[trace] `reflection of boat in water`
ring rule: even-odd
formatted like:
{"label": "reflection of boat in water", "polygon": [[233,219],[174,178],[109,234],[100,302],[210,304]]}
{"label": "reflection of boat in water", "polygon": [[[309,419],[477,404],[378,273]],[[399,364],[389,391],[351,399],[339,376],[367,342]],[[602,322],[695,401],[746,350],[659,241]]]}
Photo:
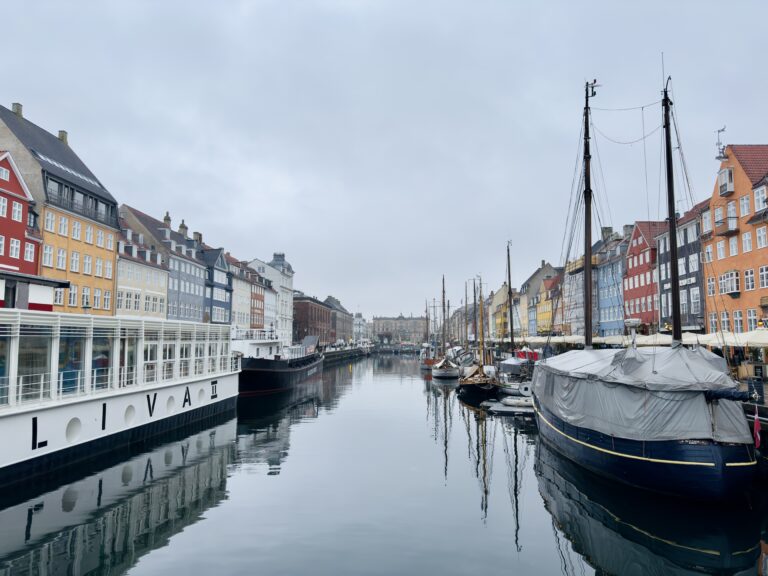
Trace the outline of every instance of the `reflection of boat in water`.
{"label": "reflection of boat in water", "polygon": [[436,442],[441,442],[443,451],[444,469],[444,477],[447,482],[449,455],[449,439],[453,421],[453,410],[457,380],[438,380],[426,383],[428,399],[428,409],[432,409],[431,415],[434,425],[433,435]]}
{"label": "reflection of boat in water", "polygon": [[589,472],[557,454],[545,442],[538,442],[536,469],[541,496],[555,523],[579,554],[601,574],[683,575],[688,574],[732,574],[753,573],[760,552],[760,525],[758,512],[736,504],[726,506],[709,503],[705,506],[694,505],[611,482]]}
{"label": "reflection of boat in water", "polygon": [[68,484],[56,488],[21,503],[12,504],[0,512],[0,574],[28,573],[95,574],[122,573],[134,565],[141,556],[167,544],[171,537],[202,518],[204,512],[226,498],[227,467],[234,460],[235,418],[228,422],[200,431],[174,442],[163,444],[152,450]]}

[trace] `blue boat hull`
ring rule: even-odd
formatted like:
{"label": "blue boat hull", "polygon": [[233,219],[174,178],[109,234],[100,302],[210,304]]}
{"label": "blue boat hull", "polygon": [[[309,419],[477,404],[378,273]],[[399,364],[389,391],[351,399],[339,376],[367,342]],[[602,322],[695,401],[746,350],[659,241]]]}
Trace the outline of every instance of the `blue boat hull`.
{"label": "blue boat hull", "polygon": [[639,441],[614,437],[567,423],[548,410],[535,398],[536,417],[541,438],[562,455],[596,474],[633,486],[655,492],[695,499],[727,499],[744,495],[752,486],[756,474],[755,446],[743,444],[724,444],[711,441]]}

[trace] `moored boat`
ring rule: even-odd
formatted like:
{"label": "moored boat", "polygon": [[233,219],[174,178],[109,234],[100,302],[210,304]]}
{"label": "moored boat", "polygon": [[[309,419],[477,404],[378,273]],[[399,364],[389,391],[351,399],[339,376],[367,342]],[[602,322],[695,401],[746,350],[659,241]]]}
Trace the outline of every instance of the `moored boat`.
{"label": "moored boat", "polygon": [[[687,498],[724,499],[743,495],[754,480],[756,465],[754,442],[737,400],[744,395],[729,376],[723,359],[703,349],[690,350],[682,347],[674,192],[671,161],[670,101],[665,87],[663,98],[669,220],[673,329],[673,345],[669,348],[655,347],[599,350],[592,350],[591,266],[584,266],[585,349],[573,351],[541,361],[534,372],[533,381],[536,414],[541,438],[566,457],[597,474],[640,488]],[[589,134],[589,98],[594,96],[595,82],[588,82],[585,89],[584,130],[584,154],[585,262],[591,262],[591,206]]]}
{"label": "moored boat", "polygon": [[449,359],[448,358],[444,358],[431,367],[431,370],[433,378],[442,379],[458,379],[460,375],[460,367]]}

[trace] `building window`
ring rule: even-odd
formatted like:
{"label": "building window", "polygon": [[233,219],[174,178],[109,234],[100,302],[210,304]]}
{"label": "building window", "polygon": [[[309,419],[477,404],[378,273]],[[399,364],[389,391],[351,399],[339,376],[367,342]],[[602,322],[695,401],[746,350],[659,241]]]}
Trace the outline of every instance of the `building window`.
{"label": "building window", "polygon": [[149,312],[150,310],[150,297],[149,295],[145,295],[144,300],[144,310],[145,312]]}
{"label": "building window", "polygon": [[67,236],[68,234],[68,218],[64,216],[60,216],[59,219],[59,224],[58,231],[59,235],[63,236]]}
{"label": "building window", "polygon": [[135,311],[139,311],[140,309],[140,305],[141,297],[139,293],[138,292],[134,294],[134,305],[133,307]]}
{"label": "building window", "polygon": [[45,217],[45,221],[44,226],[46,231],[53,232],[55,225],[55,218],[54,214],[50,211],[46,211]]}
{"label": "building window", "polygon": [[0,217],[6,217],[7,215],[7,199],[3,197],[0,197]]}
{"label": "building window", "polygon": [[90,287],[84,287],[82,288],[81,299],[81,305],[85,308],[90,307]]}
{"label": "building window", "polygon": [[766,187],[762,186],[754,191],[755,203],[755,212],[765,209],[767,207],[766,200]]}
{"label": "building window", "polygon": [[739,202],[740,208],[740,217],[748,216],[750,213],[750,195],[745,195],[740,198]]}
{"label": "building window", "polygon": [[68,306],[71,307],[76,307],[78,299],[78,287],[75,285],[70,285],[69,291],[69,295]]}
{"label": "building window", "polygon": [[93,227],[90,225],[86,225],[85,238],[85,242],[91,244],[93,243]]}
{"label": "building window", "polygon": [[722,240],[717,242],[717,256],[718,260],[724,259],[725,257],[725,240]]}
{"label": "building window", "polygon": [[117,291],[116,294],[116,309],[120,309],[122,308],[123,300],[123,292],[121,291]]}
{"label": "building window", "polygon": [[729,314],[726,310],[721,313],[721,329],[724,331],[729,331],[730,329],[730,323]]}
{"label": "building window", "polygon": [[106,310],[110,310],[111,304],[111,291],[109,290],[105,290],[104,295],[104,302],[103,309]]}
{"label": "building window", "polygon": [[28,262],[34,262],[34,247],[33,243],[29,242],[25,242],[24,260]]}
{"label": "building window", "polygon": [[768,239],[767,228],[768,227],[764,226],[756,230],[758,231],[756,232],[757,240],[757,248],[765,248],[768,244]]}
{"label": "building window", "polygon": [[680,311],[681,315],[686,315],[688,312],[688,301],[687,296],[688,294],[687,289],[680,289]]}
{"label": "building window", "polygon": [[20,244],[21,246],[20,240],[13,238],[10,241],[10,250],[9,255],[11,258],[18,259],[20,258]]}
{"label": "building window", "polygon": [[62,288],[55,288],[54,291],[54,305],[61,306],[63,305],[64,295],[64,289]]}
{"label": "building window", "polygon": [[108,259],[105,263],[105,272],[104,277],[108,279],[112,279],[113,273],[113,265],[111,261]]}
{"label": "building window", "polygon": [[72,223],[72,238],[76,240],[80,240],[81,238],[81,223],[78,221],[74,220]]}
{"label": "building window", "polygon": [[100,229],[97,230],[96,239],[96,244],[99,248],[104,246],[104,231]]}
{"label": "building window", "polygon": [[768,266],[761,266],[759,270],[759,288],[768,288]]}
{"label": "building window", "polygon": [[14,201],[12,207],[12,220],[19,222],[22,222],[22,203]]}
{"label": "building window", "polygon": [[743,314],[741,310],[735,310],[733,313],[734,332],[738,333],[742,333],[744,331],[743,320]]}
{"label": "building window", "polygon": [[692,287],[690,290],[691,310],[691,314],[696,315],[701,313],[700,299],[699,288],[697,287]]}
{"label": "building window", "polygon": [[684,257],[680,257],[682,258],[678,258],[678,266],[679,274],[684,276],[687,272],[686,271],[686,258]]}
{"label": "building window", "polygon": [[114,238],[112,234],[107,234],[106,239],[106,246],[107,250],[112,251],[114,247]]}
{"label": "building window", "polygon": [[719,286],[721,294],[728,294],[740,292],[740,279],[737,271],[729,271],[719,276]]}
{"label": "building window", "polygon": [[53,247],[49,245],[45,245],[43,249],[43,258],[42,265],[48,267],[53,267]]}
{"label": "building window", "polygon": [[67,259],[66,250],[60,247],[57,252],[57,259],[56,268],[62,270],[66,270],[66,261]]}
{"label": "building window", "polygon": [[688,258],[689,272],[692,273],[697,272],[699,267],[698,264],[699,264],[698,259],[698,254],[691,254]]}
{"label": "building window", "polygon": [[738,240],[736,236],[732,236],[734,237],[729,238],[729,256],[733,257],[738,255]]}
{"label": "building window", "polygon": [[717,314],[713,312],[709,314],[709,333],[713,333],[717,332]]}
{"label": "building window", "polygon": [[723,222],[723,209],[721,206],[715,208],[714,216],[715,222],[715,226],[721,225]]}
{"label": "building window", "polygon": [[[79,272],[80,266],[80,256],[78,252],[72,250],[70,257],[70,271],[75,272]],[[85,293],[85,287],[82,292]]]}
{"label": "building window", "polygon": [[744,271],[744,287],[745,291],[754,290],[755,288],[755,284],[754,271],[753,269],[749,269]]}
{"label": "building window", "polygon": [[703,263],[711,263],[713,260],[713,252],[712,247],[711,245],[707,245],[703,254],[702,255],[703,259]]}
{"label": "building window", "polygon": [[707,211],[702,212],[701,219],[702,230],[702,234],[708,233],[712,231],[711,215],[709,210],[705,210]]}
{"label": "building window", "polygon": [[94,291],[93,304],[93,308],[96,309],[100,309],[101,307],[101,289],[99,288],[95,288]]}
{"label": "building window", "polygon": [[152,307],[151,311],[154,313],[158,312],[157,311],[158,302],[158,298],[155,296],[153,296],[152,299]]}
{"label": "building window", "polygon": [[86,274],[90,275],[92,272],[92,256],[86,254],[83,258],[83,273]]}
{"label": "building window", "polygon": [[164,314],[165,312],[165,299],[162,297],[160,297],[159,300],[159,313]]}
{"label": "building window", "polygon": [[103,261],[100,257],[96,257],[95,262],[95,270],[94,272],[95,276],[101,277],[103,274]]}
{"label": "building window", "polygon": [[746,253],[752,251],[752,243],[751,232],[745,232],[742,236],[742,252]]}
{"label": "building window", "polygon": [[747,331],[757,330],[757,313],[756,309],[748,309],[747,312]]}

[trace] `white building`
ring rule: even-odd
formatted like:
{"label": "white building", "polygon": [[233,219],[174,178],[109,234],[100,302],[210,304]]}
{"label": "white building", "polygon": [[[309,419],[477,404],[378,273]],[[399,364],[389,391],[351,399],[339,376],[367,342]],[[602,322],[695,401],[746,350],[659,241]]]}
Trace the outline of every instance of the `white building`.
{"label": "white building", "polygon": [[367,322],[366,322],[361,313],[355,313],[353,321],[353,338],[355,342],[359,342],[364,339],[368,338]]}
{"label": "white building", "polygon": [[[273,288],[276,293],[276,315],[275,328],[279,339],[282,344],[288,346],[292,344],[293,324],[293,278],[294,272],[291,266],[285,259],[285,253],[274,253],[273,258],[268,264],[256,258],[248,264],[260,274],[270,280]],[[267,309],[268,305],[267,300],[268,296],[265,292],[265,328],[269,327],[270,323],[267,319],[268,313]]]}

